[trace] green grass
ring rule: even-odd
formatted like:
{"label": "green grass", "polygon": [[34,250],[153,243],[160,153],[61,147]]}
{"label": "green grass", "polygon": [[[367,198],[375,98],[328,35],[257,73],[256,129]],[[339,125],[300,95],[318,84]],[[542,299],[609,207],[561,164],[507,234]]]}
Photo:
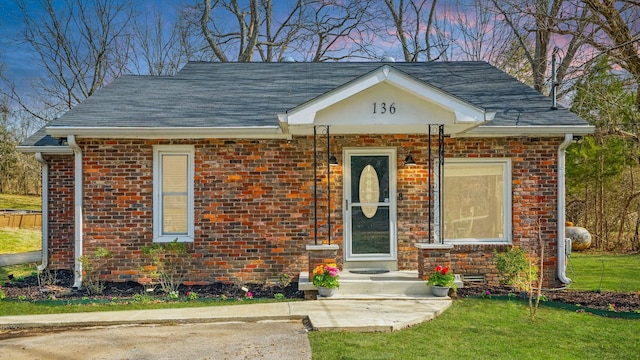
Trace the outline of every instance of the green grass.
{"label": "green grass", "polygon": [[38,196],[10,195],[12,194],[0,194],[0,209],[11,209],[26,210],[30,210],[41,211],[41,198]]}
{"label": "green grass", "polygon": [[569,289],[595,291],[597,290],[606,291],[635,292],[640,290],[640,254],[625,254],[621,255],[611,254],[603,254],[583,253],[573,252],[568,262],[567,275],[573,282]]}
{"label": "green grass", "polygon": [[276,301],[271,299],[215,300],[191,301],[145,302],[128,299],[117,299],[112,302],[98,303],[74,304],[65,304],[64,301],[55,301],[56,305],[46,302],[14,301],[0,301],[0,314],[7,315],[24,315],[47,314],[74,313],[134,310],[164,309],[212,306],[234,305],[271,302]]}
{"label": "green grass", "polygon": [[640,321],[615,319],[541,307],[535,321],[530,321],[528,308],[520,302],[513,302],[468,298],[458,300],[441,316],[433,320],[403,331],[391,333],[372,333],[368,334],[337,332],[312,332],[308,334],[314,359],[519,359],[638,359],[640,352],[640,345],[637,335],[640,330]]}
{"label": "green grass", "polygon": [[34,263],[30,263],[28,264],[24,264],[0,267],[0,284],[7,280],[10,274],[17,278],[23,278],[32,275],[33,273],[37,273],[37,265]]}
{"label": "green grass", "polygon": [[37,251],[42,249],[42,238],[40,229],[31,229],[9,228],[0,228],[0,254],[7,254],[24,252]]}

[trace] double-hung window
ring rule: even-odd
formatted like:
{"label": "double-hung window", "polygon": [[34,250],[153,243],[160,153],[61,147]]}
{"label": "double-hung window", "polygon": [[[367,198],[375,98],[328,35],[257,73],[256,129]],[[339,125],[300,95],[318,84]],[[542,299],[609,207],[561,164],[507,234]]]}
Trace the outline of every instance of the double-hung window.
{"label": "double-hung window", "polygon": [[467,243],[489,243],[500,242],[507,243],[511,241],[511,161],[507,158],[493,159],[445,159],[444,178],[442,195],[444,218],[444,237],[446,242]]}
{"label": "double-hung window", "polygon": [[154,146],[153,157],[153,209],[154,217],[153,226],[155,242],[167,242],[177,240],[181,242],[192,242],[194,237],[194,146],[176,145],[162,146]]}

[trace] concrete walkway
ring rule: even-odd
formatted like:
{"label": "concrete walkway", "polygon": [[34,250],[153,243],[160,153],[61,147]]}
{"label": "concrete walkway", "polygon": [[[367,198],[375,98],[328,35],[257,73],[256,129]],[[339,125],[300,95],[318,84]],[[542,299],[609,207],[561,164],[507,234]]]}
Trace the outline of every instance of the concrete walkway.
{"label": "concrete walkway", "polygon": [[420,299],[386,300],[382,299],[342,300],[341,299],[254,304],[154,310],[141,310],[44,315],[0,316],[0,333],[31,328],[56,327],[75,327],[109,325],[130,324],[221,322],[237,321],[246,322],[254,322],[268,320],[302,320],[311,330],[327,331],[389,332],[409,327],[432,319],[440,314],[453,303],[447,298],[442,299],[426,298]]}

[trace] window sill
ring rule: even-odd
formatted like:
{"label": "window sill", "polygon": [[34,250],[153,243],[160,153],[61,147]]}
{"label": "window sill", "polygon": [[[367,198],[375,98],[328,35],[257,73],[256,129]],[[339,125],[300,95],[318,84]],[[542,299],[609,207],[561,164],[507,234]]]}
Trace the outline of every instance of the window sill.
{"label": "window sill", "polygon": [[449,244],[447,243],[443,244],[439,243],[417,243],[416,242],[415,247],[419,249],[451,249],[455,246],[453,244]]}
{"label": "window sill", "polygon": [[167,243],[177,241],[175,242],[180,242],[187,243],[194,242],[194,238],[189,236],[160,236],[162,237],[157,237],[153,239],[154,244],[155,243]]}

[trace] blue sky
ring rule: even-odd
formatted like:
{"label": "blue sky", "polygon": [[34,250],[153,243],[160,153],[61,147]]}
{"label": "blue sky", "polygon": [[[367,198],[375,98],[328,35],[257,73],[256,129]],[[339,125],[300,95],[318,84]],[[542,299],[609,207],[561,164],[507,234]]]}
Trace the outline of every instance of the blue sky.
{"label": "blue sky", "polygon": [[[37,59],[30,50],[29,44],[24,44],[22,32],[24,27],[23,24],[21,11],[15,3],[18,0],[0,0],[0,63],[4,64],[3,74],[24,83],[34,79],[39,76],[41,69],[36,63]],[[167,15],[174,16],[176,5],[184,2],[184,0],[164,0],[160,1],[150,0],[135,0],[134,3],[141,7],[148,7],[161,4],[161,8],[166,11]],[[35,16],[45,10],[40,6],[35,4],[39,3],[39,0],[24,0],[28,5],[32,5],[32,14]],[[54,7],[56,3],[63,3],[59,0],[54,0]],[[16,84],[20,87],[20,83]]]}
{"label": "blue sky", "polygon": [[29,78],[30,74],[33,74],[36,69],[34,62],[35,59],[25,50],[25,46],[20,43],[22,27],[21,16],[20,12],[12,0],[5,0],[0,5],[0,59],[5,65],[4,71],[8,74],[20,75],[21,78]]}

